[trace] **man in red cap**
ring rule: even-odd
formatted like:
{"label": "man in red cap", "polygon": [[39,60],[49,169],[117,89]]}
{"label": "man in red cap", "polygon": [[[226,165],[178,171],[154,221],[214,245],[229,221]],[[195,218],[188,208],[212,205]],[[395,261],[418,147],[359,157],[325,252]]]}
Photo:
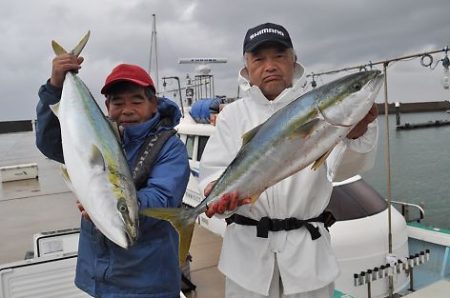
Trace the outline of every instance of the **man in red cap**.
{"label": "man in red cap", "polygon": [[[82,214],[75,284],[81,289],[95,297],[155,297],[168,298],[179,297],[181,274],[178,261],[178,234],[168,222],[151,218],[139,217],[139,237],[137,242],[127,249],[121,248],[102,235],[95,227],[81,205],[77,205]],[[121,126],[121,141],[130,169],[137,169],[136,162],[146,141],[154,139],[165,131],[171,131],[179,122],[181,114],[177,105],[168,99],[156,97],[154,84],[148,73],[138,65],[120,64],[109,74],[101,91],[106,97],[105,102],[109,117]],[[180,207],[189,177],[189,168],[187,152],[184,145],[176,135],[172,134],[163,144],[159,151],[149,150],[153,162],[149,173],[144,172],[140,183],[136,182],[138,200],[140,209],[156,207]],[[53,59],[51,78],[39,90],[40,101],[37,106],[36,145],[48,157],[59,162],[64,163],[59,122],[49,107],[60,100],[65,74],[69,71],[79,71],[83,58],[69,54],[64,54]]]}

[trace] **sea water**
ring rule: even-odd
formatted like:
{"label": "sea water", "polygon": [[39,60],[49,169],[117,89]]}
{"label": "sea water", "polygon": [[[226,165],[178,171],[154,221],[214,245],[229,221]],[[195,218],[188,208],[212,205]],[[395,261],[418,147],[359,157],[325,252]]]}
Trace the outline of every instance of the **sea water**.
{"label": "sea water", "polygon": [[[396,115],[389,115],[388,119],[389,132],[390,170],[391,200],[423,205],[425,211],[425,218],[422,222],[426,224],[442,228],[450,229],[450,125],[444,126],[405,130],[396,130]],[[385,124],[385,115],[378,116],[379,130],[378,150],[375,165],[370,171],[362,174],[363,178],[387,199],[388,189],[388,171],[385,145],[386,141]],[[444,112],[410,113],[400,114],[400,124],[424,123],[429,121],[442,120],[450,121],[450,113]]]}

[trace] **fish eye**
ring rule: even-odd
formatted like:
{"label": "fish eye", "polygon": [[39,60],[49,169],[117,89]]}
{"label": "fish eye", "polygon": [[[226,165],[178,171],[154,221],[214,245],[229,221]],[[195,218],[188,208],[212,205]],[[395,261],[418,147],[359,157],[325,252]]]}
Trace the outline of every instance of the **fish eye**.
{"label": "fish eye", "polygon": [[360,83],[356,83],[353,85],[353,89],[356,91],[359,91],[362,87]]}
{"label": "fish eye", "polygon": [[125,204],[121,199],[118,203],[117,207],[120,213],[124,213],[128,211],[128,208],[126,204]]}

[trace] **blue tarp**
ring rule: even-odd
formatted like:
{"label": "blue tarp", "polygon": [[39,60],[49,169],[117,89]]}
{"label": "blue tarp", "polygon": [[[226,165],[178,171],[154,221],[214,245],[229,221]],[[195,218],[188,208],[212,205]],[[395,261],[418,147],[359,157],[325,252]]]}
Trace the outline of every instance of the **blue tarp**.
{"label": "blue tarp", "polygon": [[215,99],[213,98],[205,98],[197,101],[193,104],[192,104],[191,108],[190,113],[194,120],[198,123],[209,123],[210,109],[211,104],[212,104]]}

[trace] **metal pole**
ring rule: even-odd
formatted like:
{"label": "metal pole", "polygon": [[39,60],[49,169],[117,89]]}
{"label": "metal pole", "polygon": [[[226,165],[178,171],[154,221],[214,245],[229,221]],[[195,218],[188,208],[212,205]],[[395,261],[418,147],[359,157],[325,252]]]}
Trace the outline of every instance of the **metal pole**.
{"label": "metal pole", "polygon": [[159,74],[158,57],[158,53],[157,38],[156,21],[156,16],[157,15],[153,14],[154,26],[154,33],[155,37],[154,41],[155,45],[155,55],[156,73],[156,91],[158,91],[159,79]]}
{"label": "metal pole", "polygon": [[208,76],[206,76],[204,77],[205,87],[205,98],[209,97],[209,91],[208,93],[209,89],[209,80]]}
{"label": "metal pole", "polygon": [[214,77],[215,76],[211,75],[211,79],[212,93],[212,97],[214,98],[216,97],[215,94],[214,78]]}
{"label": "metal pole", "polygon": [[177,79],[179,92],[180,107],[181,107],[182,116],[184,119],[184,113],[183,102],[182,98],[181,87],[179,77],[175,77],[176,81]]}
{"label": "metal pole", "polygon": [[316,76],[332,74],[337,73],[342,71],[346,71],[358,69],[363,69],[368,66],[372,66],[382,64],[387,64],[391,62],[403,60],[433,54],[446,51],[446,48],[439,50],[435,50],[421,53],[404,56],[396,58],[389,59],[387,60],[383,60],[367,64],[363,64],[361,65],[343,68],[335,70],[327,71],[328,72],[315,73],[306,75],[306,77],[316,77]]}
{"label": "metal pole", "polygon": [[156,94],[159,90],[158,86],[159,82],[158,64],[157,43],[156,21],[156,15],[152,14],[153,21],[153,25],[151,39],[150,51],[149,68],[149,73],[151,74],[153,55],[153,47],[154,45],[155,57],[155,68],[156,66],[155,73],[156,79],[154,83],[155,83]]}
{"label": "metal pole", "polygon": [[395,106],[396,120],[396,124],[397,126],[401,124],[400,115],[400,104],[401,103],[397,102],[396,101]]}
{"label": "metal pole", "polygon": [[[385,166],[387,174],[387,188],[388,210],[388,232],[389,254],[393,253],[392,252],[392,232],[391,207],[392,202],[391,193],[391,181],[390,160],[389,127],[388,95],[387,76],[387,67],[389,62],[385,62],[383,65],[384,77],[384,95],[385,99],[384,103],[385,111],[385,144],[384,148],[385,152]],[[393,276],[389,276],[389,286],[388,284],[389,292],[389,297],[392,298],[394,289],[393,282]]]}
{"label": "metal pole", "polygon": [[[184,110],[182,96],[181,89],[180,80],[178,76],[172,76],[170,77],[163,77],[162,79],[164,80],[173,79],[177,80],[178,88],[179,95],[180,107],[182,114],[183,118],[184,116]],[[176,91],[174,90],[170,90],[169,92]]]}
{"label": "metal pole", "polygon": [[151,37],[150,46],[149,61],[149,65],[148,72],[151,73],[152,64],[153,50],[153,40],[154,38],[153,29],[152,27]]}

